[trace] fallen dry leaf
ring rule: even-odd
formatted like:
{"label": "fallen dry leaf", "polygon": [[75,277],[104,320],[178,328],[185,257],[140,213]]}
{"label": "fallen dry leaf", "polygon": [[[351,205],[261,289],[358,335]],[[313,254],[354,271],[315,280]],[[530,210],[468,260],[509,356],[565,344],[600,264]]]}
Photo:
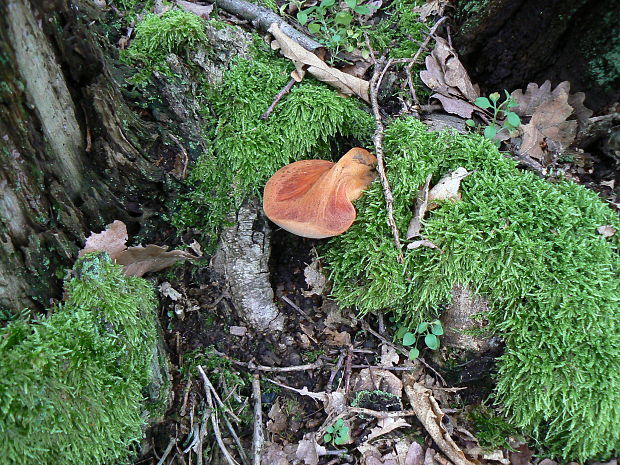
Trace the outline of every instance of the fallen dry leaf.
{"label": "fallen dry leaf", "polygon": [[338,331],[330,328],[326,328],[323,333],[326,337],[325,343],[330,346],[341,347],[347,346],[351,344],[351,336],[349,332],[343,331]]}
{"label": "fallen dry leaf", "polygon": [[407,244],[407,249],[411,250],[416,249],[421,247],[425,247],[433,249],[439,249],[437,245],[436,245],[432,242],[426,239],[421,239],[423,240],[417,240]]}
{"label": "fallen dry leaf", "polygon": [[272,442],[266,442],[263,449],[263,454],[261,458],[261,465],[291,465],[295,460],[295,451],[286,450],[292,447],[296,448],[294,445],[288,444],[284,447],[279,444]]}
{"label": "fallen dry leaf", "polygon": [[169,298],[174,301],[177,301],[181,299],[182,295],[182,294],[177,291],[172,287],[170,283],[166,281],[161,284],[158,288],[162,295]]}
{"label": "fallen dry leaf", "polygon": [[414,209],[414,214],[408,226],[406,238],[409,239],[420,236],[421,228],[422,227],[421,223],[426,213],[428,205],[428,198],[430,183],[433,176],[429,174],[424,185],[419,188]]}
{"label": "fallen dry leaf", "polygon": [[281,398],[277,397],[268,414],[267,430],[272,433],[280,433],[286,430],[288,425],[288,416],[283,410],[281,404]]}
{"label": "fallen dry leaf", "polygon": [[302,440],[299,441],[296,453],[296,459],[303,460],[305,465],[317,465],[319,461],[319,457],[326,454],[326,448],[318,444],[313,433],[307,433]]}
{"label": "fallen dry leaf", "polygon": [[540,87],[535,83],[529,83],[525,91],[518,89],[511,93],[511,97],[518,105],[511,110],[520,116],[525,117],[534,115],[536,108],[552,100],[556,100],[562,92],[568,95],[567,103],[572,107],[580,126],[584,126],[592,115],[592,111],[584,106],[585,95],[582,91],[570,95],[570,81],[564,81],[557,85],[555,89],[551,90],[551,84],[548,79]]}
{"label": "fallen dry leaf", "polygon": [[126,242],[128,238],[126,226],[122,221],[117,220],[107,226],[103,232],[97,234],[93,233],[89,236],[83,249],[79,252],[78,257],[93,251],[102,251],[107,252],[109,256],[119,264],[124,266],[124,274],[128,276],[142,276],[146,273],[159,271],[172,265],[181,260],[193,260],[199,258],[182,250],[169,251],[165,248],[150,244],[145,247],[141,246],[126,248]]}
{"label": "fallen dry leaf", "polygon": [[376,438],[389,433],[401,427],[412,426],[402,418],[391,418],[387,417],[378,421],[377,426],[371,429],[366,441],[370,441]]}
{"label": "fallen dry leaf", "polygon": [[509,452],[509,460],[511,465],[528,465],[530,462],[534,452],[530,449],[526,443],[522,443],[518,444],[510,444],[516,450]]}
{"label": "fallen dry leaf", "polygon": [[460,167],[441,178],[435,186],[431,188],[428,194],[428,210],[436,209],[439,205],[437,202],[448,201],[457,201],[461,199],[460,186],[462,180],[471,174],[464,167]]}
{"label": "fallen dry leaf", "polygon": [[381,346],[381,355],[380,364],[385,367],[385,366],[390,367],[399,364],[400,358],[395,348],[395,347],[382,343]]}
{"label": "fallen dry leaf", "polygon": [[418,13],[420,22],[425,22],[429,16],[441,16],[449,2],[448,0],[427,0],[426,3],[413,9],[413,12]]}
{"label": "fallen dry leaf", "polygon": [[351,390],[355,392],[364,390],[369,391],[379,390],[390,393],[397,396],[399,400],[402,396],[402,382],[399,377],[387,370],[375,369],[371,370],[367,368],[361,370],[353,381]]}
{"label": "fallen dry leaf", "polygon": [[310,297],[314,295],[321,295],[326,287],[327,281],[326,277],[322,274],[322,268],[318,257],[314,257],[310,264],[305,267],[304,274],[305,281],[308,287],[308,291],[302,290],[302,294],[306,297]]}
{"label": "fallen dry leaf", "polygon": [[421,445],[414,440],[409,447],[406,457],[404,465],[423,465],[424,461],[425,453]]}
{"label": "fallen dry leaf", "polygon": [[604,225],[597,228],[597,232],[604,237],[610,237],[616,234],[616,229],[611,225]]}
{"label": "fallen dry leaf", "polygon": [[114,260],[127,248],[126,244],[128,237],[126,226],[122,221],[116,220],[114,222],[106,226],[106,229],[100,233],[92,233],[87,239],[83,249],[79,251],[78,257],[80,257],[87,253],[95,251],[105,251]]}
{"label": "fallen dry leaf", "polygon": [[567,118],[573,113],[573,109],[568,103],[568,94],[562,89],[555,99],[549,100],[535,108],[530,122],[522,127],[523,133],[523,140],[519,149],[519,153],[523,155],[527,155],[538,160],[542,160],[545,154],[545,147],[549,147],[551,151],[555,151],[559,152],[566,148],[572,143],[575,138],[577,130],[577,121],[567,121]]}
{"label": "fallen dry leaf", "polygon": [[472,82],[454,50],[450,47],[445,39],[437,36],[435,48],[426,58],[425,63],[427,69],[420,72],[420,78],[434,92],[433,97],[438,99],[447,112],[453,113],[468,119],[477,107],[471,103],[480,96],[478,88]]}
{"label": "fallen dry leaf", "polygon": [[430,96],[439,100],[443,107],[446,112],[457,115],[463,118],[470,118],[473,112],[479,108],[474,105],[460,98],[455,96],[447,96],[437,93],[435,93]]}
{"label": "fallen dry leaf", "polygon": [[336,88],[344,95],[357,95],[365,101],[369,103],[369,82],[341,71],[328,65],[315,54],[307,50],[300,45],[281,31],[277,23],[273,23],[268,30],[275,39],[272,48],[279,48],[281,53],[292,61],[297,69],[292,73],[292,77],[298,81],[302,80],[305,74],[306,70],[319,80],[328,84]]}
{"label": "fallen dry leaf", "polygon": [[193,260],[197,258],[193,255],[183,250],[176,250],[168,251],[167,247],[162,247],[150,244],[145,247],[141,246],[131,247],[122,252],[116,261],[125,267],[124,273],[128,276],[142,276],[149,272],[156,272],[171,266],[181,260]]}
{"label": "fallen dry leaf", "polygon": [[431,390],[418,383],[413,383],[413,386],[409,385],[405,386],[405,391],[409,399],[411,405],[418,419],[441,450],[455,465],[472,465],[480,463],[475,461],[470,461],[446,431],[442,424],[442,419],[444,415],[432,394]]}

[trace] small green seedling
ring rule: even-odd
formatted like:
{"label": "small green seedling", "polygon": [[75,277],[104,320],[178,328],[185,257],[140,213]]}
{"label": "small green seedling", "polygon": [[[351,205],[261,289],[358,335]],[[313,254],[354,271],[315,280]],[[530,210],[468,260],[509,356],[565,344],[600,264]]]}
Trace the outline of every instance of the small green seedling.
{"label": "small green seedling", "polygon": [[[401,327],[397,333],[397,338],[401,339],[402,344],[407,347],[410,346],[414,346],[420,337],[424,337],[424,342],[426,346],[432,350],[437,350],[441,344],[438,336],[444,335],[444,331],[441,323],[438,319],[431,322],[421,322],[418,326],[415,333],[408,331],[406,327]],[[412,360],[416,358],[421,354],[417,347],[411,347],[409,354],[409,358]]]}
{"label": "small green seedling", "polygon": [[326,433],[323,437],[323,441],[326,443],[332,443],[335,445],[340,445],[344,444],[350,440],[350,436],[349,435],[350,429],[345,423],[343,419],[338,419],[334,424],[326,428]]}
{"label": "small green seedling", "polygon": [[[290,3],[298,8],[296,18],[300,25],[306,26],[309,32],[318,36],[332,52],[335,57],[342,49],[352,53],[357,47],[364,47],[363,32],[369,28],[353,24],[356,18],[373,14],[376,9],[362,3],[366,0],[345,0],[346,6],[341,9],[340,4],[333,0],[323,0],[318,4],[304,9],[300,8],[303,3],[298,0],[294,0]],[[363,49],[361,54],[368,53],[368,50]]]}
{"label": "small green seedling", "polygon": [[[508,136],[516,135],[516,130],[521,124],[520,117],[514,112],[509,110],[519,105],[512,99],[508,92],[504,90],[506,98],[503,102],[499,103],[501,93],[497,92],[490,94],[488,98],[484,97],[480,97],[475,100],[474,104],[480,108],[485,110],[489,109],[493,111],[492,118],[489,125],[483,128],[483,132],[484,136],[493,141],[496,146],[499,147],[502,139],[498,137],[501,131],[506,131]],[[469,127],[480,129],[484,126],[476,124],[473,119],[469,119],[465,121]]]}

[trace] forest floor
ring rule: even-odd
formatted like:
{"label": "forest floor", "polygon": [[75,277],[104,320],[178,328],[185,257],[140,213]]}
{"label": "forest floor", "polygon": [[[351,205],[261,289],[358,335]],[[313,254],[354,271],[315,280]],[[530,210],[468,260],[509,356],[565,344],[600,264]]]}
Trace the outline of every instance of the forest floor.
{"label": "forest floor", "polygon": [[[237,313],[223,277],[216,273],[206,259],[177,266],[157,279],[161,298],[160,318],[171,361],[172,398],[164,420],[151,428],[137,464],[255,464],[253,452],[261,448],[265,465],[320,464],[414,465],[487,463],[552,465],[557,463],[539,456],[540,451],[494,413],[492,401],[494,361],[502,349],[467,357],[443,347],[436,351],[424,348],[420,357],[409,360],[409,349],[395,343],[394,334],[381,316],[358,317],[353,309],[340,309],[330,298],[330,284],[322,273],[316,247],[319,241],[295,236],[275,228],[269,267],[275,302],[285,321],[281,334],[257,334]],[[491,138],[517,154],[524,166],[546,175],[555,170],[597,192],[613,206],[619,206],[617,161],[597,145],[595,150],[573,145],[572,155],[561,158],[542,143],[570,145],[578,138],[577,122],[560,141],[541,139],[533,133],[529,141],[540,153],[534,158],[517,147],[525,145],[522,135],[511,131],[522,124],[506,125],[510,108],[504,107],[502,118],[477,110],[482,122],[464,123],[473,116],[463,88],[472,85],[463,66],[453,93],[431,88],[442,102],[420,106],[426,120],[445,126],[445,114],[456,107],[461,131],[468,125],[482,129],[497,125]],[[544,103],[553,107],[546,127],[566,129],[566,117],[559,116],[567,104],[554,89],[539,87],[534,91],[478,102],[481,107],[511,100],[531,104],[533,112]],[[428,74],[439,73],[445,80],[446,63],[439,63],[442,52],[436,47],[437,66],[422,67]],[[385,116],[404,111],[403,102],[383,101]],[[169,231],[162,231],[155,243],[170,243]],[[358,66],[368,65],[360,75],[368,77],[369,60],[359,58]],[[402,69],[391,82],[407,82]],[[573,107],[578,119],[583,108],[582,101]],[[193,239],[190,233],[182,240],[189,244]]]}

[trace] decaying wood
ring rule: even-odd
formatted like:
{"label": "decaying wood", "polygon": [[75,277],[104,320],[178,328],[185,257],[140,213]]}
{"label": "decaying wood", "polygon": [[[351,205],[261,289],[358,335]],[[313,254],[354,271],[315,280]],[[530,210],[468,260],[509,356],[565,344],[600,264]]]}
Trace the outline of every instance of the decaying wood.
{"label": "decaying wood", "polygon": [[484,319],[474,319],[473,316],[477,314],[483,314],[489,310],[489,305],[486,299],[475,295],[467,286],[456,285],[453,289],[453,295],[451,304],[445,309],[441,316],[440,320],[445,332],[441,343],[449,347],[457,348],[481,354],[492,348],[492,339],[490,335],[480,334],[472,334],[471,331],[482,331],[484,327]]}
{"label": "decaying wood", "polygon": [[255,27],[265,33],[273,23],[276,23],[285,34],[290,37],[306,49],[313,52],[320,49],[324,50],[324,46],[314,40],[291,26],[280,17],[272,11],[258,5],[241,0],[214,0],[216,5],[229,13],[247,20],[251,22]]}
{"label": "decaying wood", "polygon": [[[164,174],[149,161],[149,151],[153,143],[152,132],[129,109],[112,77],[112,62],[105,59],[104,46],[100,41],[88,19],[97,14],[90,2],[75,1],[75,8],[51,8],[45,11],[46,3],[11,0],[0,4],[0,51],[6,59],[0,61],[0,79],[10,92],[3,92],[0,117],[0,306],[9,309],[48,307],[50,299],[60,296],[61,270],[71,266],[87,233],[117,219],[133,224],[142,221],[144,210],[157,211],[162,203]],[[127,186],[139,186],[132,195],[127,195]]]}
{"label": "decaying wood", "polygon": [[268,264],[271,248],[270,242],[271,230],[257,199],[251,199],[243,204],[233,220],[234,225],[226,228],[222,231],[219,246],[213,261],[214,269],[225,276],[230,290],[231,299],[241,318],[245,320],[253,329],[259,332],[267,332],[282,331],[284,319],[274,303],[274,294],[269,279],[269,269]]}

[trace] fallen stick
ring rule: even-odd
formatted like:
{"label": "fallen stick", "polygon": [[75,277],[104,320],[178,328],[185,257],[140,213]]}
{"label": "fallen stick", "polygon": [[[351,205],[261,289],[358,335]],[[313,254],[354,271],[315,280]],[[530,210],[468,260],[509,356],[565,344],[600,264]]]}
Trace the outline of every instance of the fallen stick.
{"label": "fallen stick", "polygon": [[253,451],[253,465],[260,465],[264,439],[264,435],[262,421],[262,407],[260,383],[259,375],[254,375],[252,382],[252,389],[254,401],[254,429],[252,449]]}
{"label": "fallen stick", "polygon": [[383,189],[387,213],[387,220],[392,232],[395,246],[398,253],[397,260],[401,265],[405,262],[399,235],[399,231],[394,219],[393,206],[394,198],[386,175],[383,154],[383,144],[384,128],[378,102],[378,85],[383,69],[383,60],[381,60],[375,62],[373,75],[370,82],[369,91],[372,110],[375,119],[376,129],[373,136],[373,141],[375,148],[375,155],[377,159],[377,168]]}
{"label": "fallen stick", "polygon": [[253,26],[265,33],[273,23],[277,23],[281,30],[287,35],[307,50],[314,52],[320,49],[324,49],[323,45],[301,32],[291,26],[282,18],[269,9],[241,0],[206,0],[210,3],[214,3],[217,7],[221,8],[229,13],[251,22]]}

